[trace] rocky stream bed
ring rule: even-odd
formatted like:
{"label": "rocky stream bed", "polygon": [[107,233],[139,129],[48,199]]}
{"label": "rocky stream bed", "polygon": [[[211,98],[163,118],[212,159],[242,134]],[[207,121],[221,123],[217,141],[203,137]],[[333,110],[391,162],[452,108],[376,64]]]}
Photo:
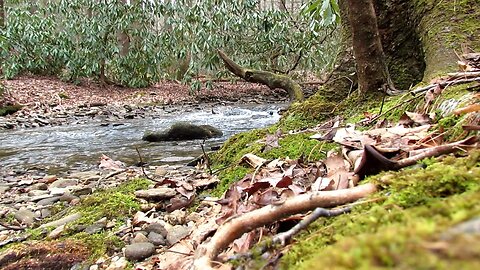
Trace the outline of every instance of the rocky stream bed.
{"label": "rocky stream bed", "polygon": [[[234,105],[232,101],[223,103],[170,105],[158,106],[94,104],[89,106],[77,106],[74,110],[55,107],[45,111],[21,111],[14,115],[0,118],[0,124],[4,129],[0,134],[1,143],[0,150],[0,248],[15,242],[34,239],[58,240],[73,233],[91,235],[106,232],[121,239],[126,246],[122,249],[114,249],[93,263],[80,253],[74,256],[45,258],[41,253],[15,251],[4,253],[0,257],[0,269],[126,269],[133,261],[138,269],[152,269],[153,265],[163,265],[149,260],[141,261],[155,253],[166,261],[171,254],[163,252],[165,248],[173,246],[192,231],[197,221],[206,219],[201,213],[219,205],[205,204],[200,206],[199,211],[189,213],[183,206],[191,204],[197,191],[215,184],[218,179],[195,167],[188,167],[183,164],[203,153],[199,145],[204,144],[208,150],[219,145],[233,134],[253,128],[264,127],[279,120],[279,110],[287,104],[266,104]],[[85,198],[133,182],[140,178],[152,178],[149,186],[132,194],[141,204],[139,211],[133,211],[119,220],[103,216],[88,225],[69,226],[86,216],[79,212],[69,213],[70,209],[82,204]],[[140,140],[146,129],[163,129],[176,121],[211,124],[222,130],[224,136],[204,141],[148,143]],[[174,179],[182,185],[175,187],[154,187],[156,183]],[[143,168],[138,166],[141,158],[148,164]]]}

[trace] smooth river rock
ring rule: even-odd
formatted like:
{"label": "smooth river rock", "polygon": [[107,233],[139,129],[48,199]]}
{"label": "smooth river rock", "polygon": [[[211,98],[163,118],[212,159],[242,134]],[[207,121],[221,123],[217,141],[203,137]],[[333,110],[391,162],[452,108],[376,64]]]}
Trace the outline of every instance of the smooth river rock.
{"label": "smooth river rock", "polygon": [[155,246],[151,243],[147,242],[142,242],[140,243],[134,243],[126,246],[125,249],[125,257],[130,260],[138,261],[146,258],[154,254],[155,250]]}
{"label": "smooth river rock", "polygon": [[169,198],[175,196],[177,193],[174,189],[166,187],[160,187],[158,188],[151,189],[145,190],[139,190],[134,192],[135,196],[139,198],[143,198],[149,200],[156,200]]}
{"label": "smooth river rock", "polygon": [[14,217],[20,222],[26,225],[32,225],[35,221],[35,213],[25,208],[21,208],[21,209],[16,212],[15,211]]}

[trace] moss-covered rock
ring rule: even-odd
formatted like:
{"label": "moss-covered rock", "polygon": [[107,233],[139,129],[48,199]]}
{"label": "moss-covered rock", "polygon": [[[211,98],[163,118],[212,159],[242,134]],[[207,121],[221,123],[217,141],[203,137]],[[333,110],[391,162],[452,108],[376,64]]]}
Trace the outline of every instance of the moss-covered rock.
{"label": "moss-covered rock", "polygon": [[190,123],[184,122],[177,122],[168,129],[164,131],[158,132],[146,132],[141,140],[143,140],[151,142],[168,141],[193,140],[198,139],[206,139],[215,137],[219,137],[223,135],[222,131],[212,126],[208,125],[195,125]]}

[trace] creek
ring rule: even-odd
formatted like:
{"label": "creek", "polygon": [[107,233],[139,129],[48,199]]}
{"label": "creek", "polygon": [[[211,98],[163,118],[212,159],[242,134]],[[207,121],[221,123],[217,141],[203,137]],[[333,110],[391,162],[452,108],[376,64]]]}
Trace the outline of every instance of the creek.
{"label": "creek", "polygon": [[22,171],[35,169],[51,173],[57,173],[69,170],[76,170],[81,171],[96,168],[101,155],[104,154],[115,160],[121,161],[128,165],[133,165],[139,162],[139,157],[136,150],[137,147],[143,160],[152,165],[179,163],[185,163],[202,154],[201,145],[203,140],[151,143],[140,140],[146,130],[161,130],[166,129],[176,121],[185,121],[200,125],[207,124],[219,128],[223,133],[222,137],[205,140],[205,147],[207,151],[212,147],[219,146],[226,140],[234,134],[251,129],[264,127],[273,124],[279,120],[278,110],[286,107],[286,104],[264,104],[259,105],[217,106],[203,110],[197,109],[185,112],[180,109],[157,116],[151,116],[141,119],[127,119],[113,123],[104,123],[92,121],[86,123],[52,127],[48,126],[32,129],[6,130],[0,131],[0,168],[4,170]]}

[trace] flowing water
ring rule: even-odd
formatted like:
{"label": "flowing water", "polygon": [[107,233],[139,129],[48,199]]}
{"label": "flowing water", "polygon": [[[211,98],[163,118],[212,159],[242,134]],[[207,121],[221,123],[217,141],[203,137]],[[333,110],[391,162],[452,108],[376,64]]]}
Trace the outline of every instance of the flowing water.
{"label": "flowing water", "polygon": [[140,140],[146,130],[161,130],[166,129],[173,123],[179,121],[186,121],[195,124],[209,124],[223,131],[223,137],[206,140],[205,144],[206,150],[213,146],[218,146],[231,136],[242,131],[267,126],[279,121],[278,109],[285,107],[285,104],[266,104],[264,105],[218,106],[214,108],[215,114],[211,109],[205,110],[197,110],[190,112],[172,112],[157,118],[123,120],[119,126],[111,124],[107,126],[97,122],[92,123],[9,131],[0,131],[0,168],[18,170],[39,169],[55,173],[69,169],[80,170],[95,168],[98,164],[100,156],[104,154],[115,160],[119,160],[130,166],[140,161],[136,149],[140,152],[143,159],[150,164],[158,164],[176,162],[181,162],[185,163],[202,153],[201,146],[202,140],[174,142],[163,142],[151,143]]}

